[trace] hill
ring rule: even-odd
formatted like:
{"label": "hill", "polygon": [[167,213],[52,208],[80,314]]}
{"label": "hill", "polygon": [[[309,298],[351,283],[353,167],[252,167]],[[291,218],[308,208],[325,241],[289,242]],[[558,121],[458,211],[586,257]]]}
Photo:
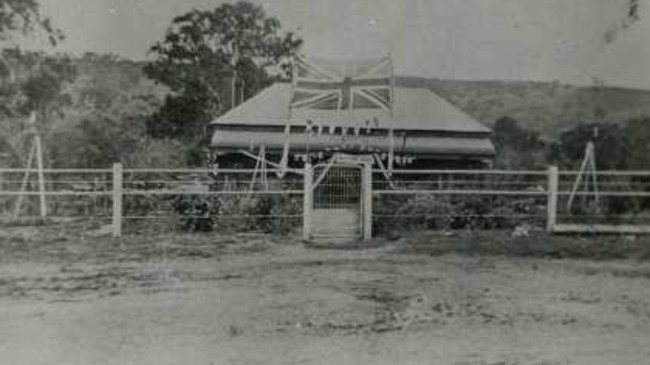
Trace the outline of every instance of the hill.
{"label": "hill", "polygon": [[[583,87],[554,83],[519,81],[475,81],[432,79],[413,77],[398,77],[397,84],[415,87],[426,87],[449,101],[487,126],[492,126],[499,118],[507,116],[516,119],[522,127],[538,131],[547,138],[555,138],[562,132],[582,123],[588,123],[596,120],[620,124],[633,117],[650,116],[650,91],[608,87]],[[145,76],[142,69],[145,64],[107,55],[87,54],[74,60],[78,75],[75,81],[68,89],[72,104],[66,109],[66,118],[58,122],[65,125],[75,124],[92,113],[102,112],[118,119],[148,115],[155,111],[169,91],[163,86],[156,84]]]}
{"label": "hill", "polygon": [[71,96],[73,112],[82,113],[90,110],[95,111],[111,112],[125,115],[140,114],[148,114],[154,111],[164,98],[168,91],[165,87],[158,85],[144,75],[143,70],[144,63],[124,59],[111,55],[98,55],[90,53],[73,60],[77,73],[77,78],[67,91]]}
{"label": "hill", "polygon": [[592,122],[596,120],[621,124],[631,117],[650,116],[650,91],[608,87],[580,87],[555,83],[516,81],[471,81],[428,79],[413,77],[400,77],[397,82],[403,85],[425,87],[435,92],[486,125],[491,126],[501,117],[508,116],[517,120],[525,128],[540,131],[545,137],[555,138],[562,132],[579,124]]}
{"label": "hill", "polygon": [[[501,117],[508,116],[515,119],[525,128],[539,131],[544,137],[555,138],[562,132],[582,123],[588,123],[596,120],[620,124],[633,117],[650,116],[650,91],[609,87],[583,87],[554,83],[519,81],[471,81],[399,77],[397,82],[404,86],[426,87],[449,101],[487,126],[491,126]],[[105,109],[116,104],[138,114],[143,112],[150,113],[162,102],[167,89],[147,79],[142,70],[143,64],[110,56],[89,54],[75,61],[79,75],[71,90],[75,100],[75,109],[86,107],[94,109]],[[129,110],[121,109],[120,113],[129,114]]]}

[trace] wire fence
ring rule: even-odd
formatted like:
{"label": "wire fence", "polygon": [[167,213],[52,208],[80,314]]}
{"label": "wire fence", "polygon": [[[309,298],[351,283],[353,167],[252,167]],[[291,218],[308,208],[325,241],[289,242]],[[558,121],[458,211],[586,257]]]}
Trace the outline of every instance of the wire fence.
{"label": "wire fence", "polygon": [[[302,207],[303,181],[302,174],[293,170],[285,171],[282,179],[278,178],[275,170],[269,170],[266,177],[254,170],[219,170],[218,174],[202,169],[126,169],[120,172],[120,186],[114,186],[115,171],[111,169],[92,169],[44,170],[45,190],[41,194],[35,170],[17,169],[0,169],[0,224],[29,224],[45,217],[51,222],[92,221],[98,224],[115,224],[115,199],[119,194],[119,218],[120,230],[128,234],[179,230],[194,231],[225,230],[255,232],[291,233],[302,226]],[[44,213],[40,204],[41,196],[46,201]]]}
{"label": "wire fence", "polygon": [[302,225],[302,211],[303,179],[301,173],[293,170],[287,172],[281,180],[276,174],[280,171],[268,170],[268,175],[263,175],[254,170],[219,170],[218,174],[209,173],[205,170],[125,170],[123,176],[123,219],[126,232],[140,232],[150,230],[172,230],[207,231],[215,229],[221,230],[289,234],[300,229]]}
{"label": "wire fence", "polygon": [[[305,228],[305,199],[314,199],[313,194],[306,194],[305,170],[276,171],[221,169],[217,173],[203,169],[47,169],[43,171],[45,183],[42,190],[38,182],[36,170],[16,169],[0,169],[0,226],[11,224],[28,224],[46,217],[49,222],[92,222],[113,227],[113,232],[131,234],[172,231],[219,231],[299,234]],[[541,229],[548,228],[559,232],[580,231],[611,231],[650,232],[650,171],[602,171],[592,175],[583,175],[573,171],[563,171],[555,175],[551,171],[444,170],[396,170],[390,175],[374,169],[369,185],[372,189],[372,203],[370,212],[373,232],[378,235],[397,230],[461,230],[513,229],[523,225]]]}
{"label": "wire fence", "polygon": [[43,170],[44,178],[44,194],[40,191],[35,169],[31,170],[23,169],[0,169],[0,222],[5,223],[16,221],[28,222],[40,219],[43,214],[40,202],[41,196],[45,197],[44,202],[45,214],[51,221],[64,221],[90,219],[110,223],[113,190],[111,169],[49,169]]}
{"label": "wire fence", "polygon": [[468,229],[507,229],[525,223],[542,227],[547,221],[547,189],[548,173],[544,171],[502,171],[482,170],[472,171],[450,170],[410,171],[396,171],[388,178],[385,174],[376,172],[373,176],[373,213],[375,232],[382,232],[394,230],[432,229],[445,230]]}
{"label": "wire fence", "polygon": [[634,226],[639,227],[650,226],[650,172],[644,171],[604,171],[591,175],[580,176],[577,172],[566,171],[559,174],[558,185],[557,223],[561,225],[603,226],[604,225],[624,227]]}

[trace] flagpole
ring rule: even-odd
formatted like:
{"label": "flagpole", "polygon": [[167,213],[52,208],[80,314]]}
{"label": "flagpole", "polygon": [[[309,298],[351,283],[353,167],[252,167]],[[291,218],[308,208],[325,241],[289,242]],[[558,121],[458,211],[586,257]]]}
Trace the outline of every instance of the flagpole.
{"label": "flagpole", "polygon": [[390,145],[389,157],[388,170],[389,175],[393,173],[394,146],[394,124],[393,126],[394,118],[394,113],[393,108],[395,87],[394,66],[392,60],[392,55],[389,51],[388,55],[390,64],[390,96],[389,105],[391,124],[389,131]]}

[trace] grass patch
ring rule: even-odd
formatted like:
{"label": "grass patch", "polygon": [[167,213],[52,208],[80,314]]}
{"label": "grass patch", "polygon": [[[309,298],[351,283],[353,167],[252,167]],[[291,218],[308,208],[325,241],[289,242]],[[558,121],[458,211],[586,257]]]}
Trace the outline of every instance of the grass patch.
{"label": "grass patch", "polygon": [[527,237],[512,237],[509,232],[490,232],[476,232],[448,235],[432,232],[408,236],[401,239],[400,252],[432,255],[457,254],[476,256],[498,256],[531,257],[561,259],[580,259],[603,260],[628,259],[650,260],[650,237],[598,236],[565,236],[549,235],[542,232],[536,232]]}

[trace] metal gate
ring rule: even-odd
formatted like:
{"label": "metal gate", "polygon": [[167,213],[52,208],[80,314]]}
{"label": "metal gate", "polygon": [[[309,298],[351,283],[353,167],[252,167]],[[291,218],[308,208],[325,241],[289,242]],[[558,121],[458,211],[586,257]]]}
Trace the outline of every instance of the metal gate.
{"label": "metal gate", "polygon": [[362,188],[362,166],[351,166],[335,165],[333,166],[315,166],[314,172],[313,203],[313,237],[346,238],[354,239],[361,238],[363,234],[362,224],[362,205],[363,201]]}

